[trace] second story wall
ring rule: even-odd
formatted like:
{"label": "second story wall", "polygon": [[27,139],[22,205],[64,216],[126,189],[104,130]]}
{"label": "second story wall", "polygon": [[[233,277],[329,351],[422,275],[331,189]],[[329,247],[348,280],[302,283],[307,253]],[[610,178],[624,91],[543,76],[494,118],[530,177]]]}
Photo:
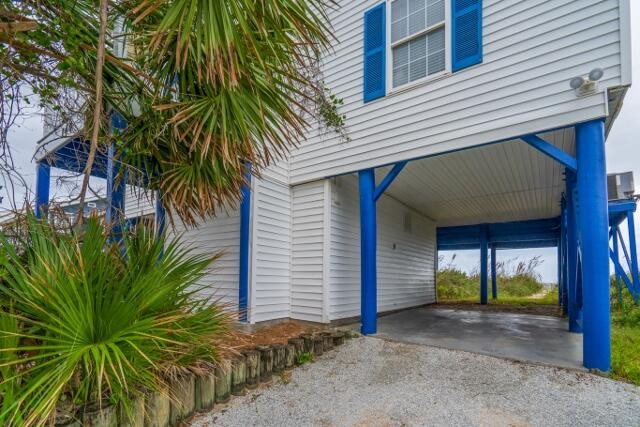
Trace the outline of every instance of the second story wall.
{"label": "second story wall", "polygon": [[[606,88],[630,84],[629,0],[339,0],[339,7],[329,13],[336,40],[333,52],[323,60],[324,80],[334,94],[345,100],[340,112],[346,114],[350,142],[342,142],[334,135],[311,129],[308,140],[292,154],[290,169],[291,185],[403,160],[417,158],[573,124],[607,115]],[[365,15],[377,6],[384,8],[384,44],[383,93],[364,98],[365,51],[375,53],[376,36],[365,36]],[[456,8],[473,7],[475,3],[481,10],[480,60],[460,65],[453,57],[455,27],[453,23]],[[603,68],[604,74],[597,93],[579,98],[569,85],[570,78],[587,74],[595,67]],[[429,23],[428,13],[439,8],[445,12],[433,17]],[[423,10],[428,17],[421,22]],[[455,45],[463,50],[469,46]]]}

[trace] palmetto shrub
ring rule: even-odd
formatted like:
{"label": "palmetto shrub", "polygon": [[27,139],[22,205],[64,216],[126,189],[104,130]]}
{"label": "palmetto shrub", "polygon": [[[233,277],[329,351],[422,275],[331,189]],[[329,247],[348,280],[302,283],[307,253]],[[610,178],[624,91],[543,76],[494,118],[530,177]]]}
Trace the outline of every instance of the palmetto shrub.
{"label": "palmetto shrub", "polygon": [[166,373],[191,366],[198,362],[216,362],[219,341],[230,331],[231,316],[224,307],[195,295],[199,292],[196,283],[214,257],[193,255],[176,241],[167,242],[142,227],[119,243],[112,242],[99,220],[91,218],[83,231],[64,234],[56,233],[46,222],[30,217],[28,221],[27,244],[13,244],[0,235],[0,300],[3,306],[0,318],[0,373],[2,377],[2,424],[40,424],[50,420],[58,403],[63,400],[76,407],[88,404],[99,404],[106,400],[128,406],[132,398],[144,390],[156,390],[163,387]]}

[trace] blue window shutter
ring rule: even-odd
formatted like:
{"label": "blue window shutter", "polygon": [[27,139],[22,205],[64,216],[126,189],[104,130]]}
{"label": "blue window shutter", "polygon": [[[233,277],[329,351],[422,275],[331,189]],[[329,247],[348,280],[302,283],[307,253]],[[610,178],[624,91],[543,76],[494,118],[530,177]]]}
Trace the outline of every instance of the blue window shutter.
{"label": "blue window shutter", "polygon": [[363,93],[364,103],[385,96],[386,82],[386,22],[385,18],[386,10],[386,3],[384,2],[366,11],[364,15],[364,63],[363,86]]}
{"label": "blue window shutter", "polygon": [[452,0],[452,68],[454,72],[462,69],[482,62],[482,0]]}

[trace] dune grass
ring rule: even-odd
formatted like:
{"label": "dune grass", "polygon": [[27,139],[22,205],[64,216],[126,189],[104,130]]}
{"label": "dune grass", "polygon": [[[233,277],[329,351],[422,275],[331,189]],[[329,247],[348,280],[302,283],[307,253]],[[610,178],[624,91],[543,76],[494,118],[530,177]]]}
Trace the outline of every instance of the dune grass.
{"label": "dune grass", "polygon": [[632,297],[626,289],[623,289],[619,298],[612,279],[611,296],[612,318],[612,377],[631,382],[640,386],[640,307],[634,302]]}

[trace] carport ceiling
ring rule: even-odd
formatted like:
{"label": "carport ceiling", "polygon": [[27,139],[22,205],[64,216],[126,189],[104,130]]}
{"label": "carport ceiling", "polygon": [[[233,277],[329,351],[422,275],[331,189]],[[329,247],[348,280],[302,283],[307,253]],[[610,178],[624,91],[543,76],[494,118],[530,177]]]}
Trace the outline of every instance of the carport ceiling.
{"label": "carport ceiling", "polygon": [[[520,140],[512,140],[409,162],[385,193],[401,202],[423,213],[437,222],[439,226],[500,222],[553,217],[560,214],[560,201],[564,188],[564,167],[552,159]],[[574,134],[573,127],[538,135],[570,154],[574,154]],[[376,173],[378,183],[390,168],[381,168]]]}

